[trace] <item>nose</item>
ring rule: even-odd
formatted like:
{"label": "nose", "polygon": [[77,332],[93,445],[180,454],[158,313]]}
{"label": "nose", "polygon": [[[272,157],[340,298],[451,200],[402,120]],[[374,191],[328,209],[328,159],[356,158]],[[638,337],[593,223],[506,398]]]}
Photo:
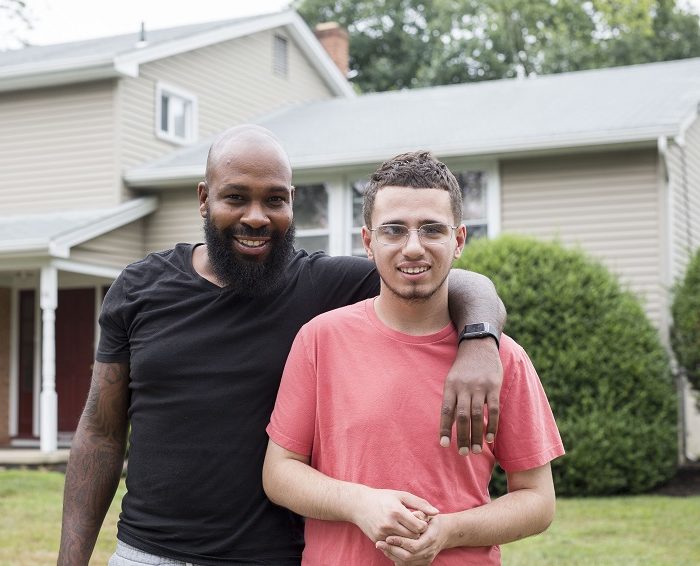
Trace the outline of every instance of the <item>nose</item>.
{"label": "nose", "polygon": [[253,228],[260,228],[266,226],[271,223],[268,217],[260,203],[252,202],[247,207],[241,219],[241,223],[245,224]]}
{"label": "nose", "polygon": [[403,251],[403,255],[407,257],[413,257],[420,256],[424,254],[424,249],[422,241],[421,242],[417,229],[409,231],[407,239],[404,245]]}

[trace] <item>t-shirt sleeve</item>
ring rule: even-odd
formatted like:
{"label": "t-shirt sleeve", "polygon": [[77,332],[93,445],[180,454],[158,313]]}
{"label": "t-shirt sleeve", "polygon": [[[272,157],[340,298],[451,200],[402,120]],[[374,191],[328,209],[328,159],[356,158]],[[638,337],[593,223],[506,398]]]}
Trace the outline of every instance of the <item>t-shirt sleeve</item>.
{"label": "t-shirt sleeve", "polygon": [[324,312],[345,306],[376,296],[379,292],[379,277],[373,262],[366,258],[347,256],[330,256],[320,253],[311,255],[312,275],[312,284],[319,301],[319,313]]}
{"label": "t-shirt sleeve", "polygon": [[104,299],[99,319],[100,329],[100,337],[96,357],[97,361],[107,363],[130,362],[130,353],[127,326],[125,321],[126,315],[125,311],[126,307],[125,278],[123,271],[110,287]]}
{"label": "t-shirt sleeve", "polygon": [[508,472],[522,471],[539,467],[564,454],[564,447],[552,411],[538,375],[530,359],[523,349],[509,337],[503,336],[501,343],[501,359],[504,370],[504,390],[501,395],[499,426],[494,446],[494,453],[501,467]]}
{"label": "t-shirt sleeve", "polygon": [[267,430],[269,437],[276,443],[286,449],[302,455],[311,455],[315,431],[316,405],[316,370],[305,344],[305,336],[308,336],[308,329],[305,325],[300,331],[295,338],[285,366],[274,409]]}

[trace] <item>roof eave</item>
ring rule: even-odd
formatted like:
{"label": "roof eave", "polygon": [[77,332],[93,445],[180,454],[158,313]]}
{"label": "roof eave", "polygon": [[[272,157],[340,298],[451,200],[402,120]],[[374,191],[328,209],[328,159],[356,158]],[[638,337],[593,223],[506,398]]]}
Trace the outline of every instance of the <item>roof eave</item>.
{"label": "roof eave", "polygon": [[73,62],[69,63],[63,62],[31,68],[27,65],[20,68],[8,69],[0,73],[0,92],[5,92],[71,84],[107,79],[111,79],[123,76],[134,76],[134,69],[124,65],[118,66],[111,60],[103,60],[86,65]]}

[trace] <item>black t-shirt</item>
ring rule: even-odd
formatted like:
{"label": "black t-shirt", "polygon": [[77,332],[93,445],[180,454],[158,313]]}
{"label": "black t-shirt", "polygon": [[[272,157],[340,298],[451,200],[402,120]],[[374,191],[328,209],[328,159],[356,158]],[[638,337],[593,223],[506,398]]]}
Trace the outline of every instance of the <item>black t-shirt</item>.
{"label": "black t-shirt", "polygon": [[130,415],[131,429],[127,489],[118,526],[119,540],[148,552],[201,564],[298,564],[303,544],[303,528],[301,518],[269,502],[263,491],[261,473],[267,442],[266,427],[273,407],[284,364],[294,337],[301,326],[320,313],[378,294],[378,275],[367,259],[296,252],[289,264],[285,287],[269,296],[255,299],[240,297],[198,276],[192,265],[192,245],[178,244],[173,250],[152,254],[124,269],[106,295],[100,318],[101,336],[96,359],[101,362],[130,362]]}

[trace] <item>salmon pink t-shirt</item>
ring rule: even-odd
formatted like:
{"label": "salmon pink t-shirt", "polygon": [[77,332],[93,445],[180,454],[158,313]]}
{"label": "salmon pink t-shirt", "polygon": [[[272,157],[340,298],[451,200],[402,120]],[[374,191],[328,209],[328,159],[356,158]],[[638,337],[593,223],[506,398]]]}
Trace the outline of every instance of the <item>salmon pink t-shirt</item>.
{"label": "salmon pink t-shirt", "polygon": [[[310,457],[311,466],[331,477],[376,488],[408,491],[428,501],[443,513],[459,512],[489,503],[488,486],[495,462],[508,472],[521,471],[538,467],[565,453],[548,401],[536,372],[524,350],[507,335],[501,337],[500,354],[505,373],[500,396],[499,428],[494,444],[485,444],[480,455],[459,456],[455,447],[444,448],[439,445],[439,421],[444,382],[457,352],[457,332],[452,324],[432,335],[414,336],[401,333],[384,325],[374,313],[373,298],[359,303],[322,314],[303,326],[296,338],[287,361],[274,411],[267,429],[270,438],[285,449]],[[388,565],[392,564],[360,529],[351,523],[306,519],[303,565]],[[437,565],[500,564],[499,546],[451,548],[440,553],[433,563]]]}

